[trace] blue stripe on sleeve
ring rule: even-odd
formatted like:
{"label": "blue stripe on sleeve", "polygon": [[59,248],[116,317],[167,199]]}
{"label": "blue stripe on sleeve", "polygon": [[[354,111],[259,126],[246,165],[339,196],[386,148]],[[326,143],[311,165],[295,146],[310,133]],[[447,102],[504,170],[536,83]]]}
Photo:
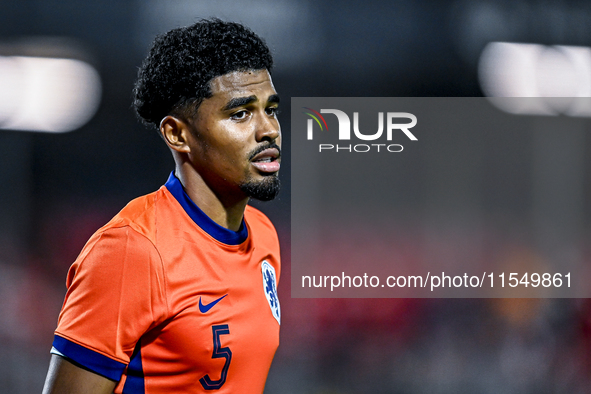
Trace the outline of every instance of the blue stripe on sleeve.
{"label": "blue stripe on sleeve", "polygon": [[119,381],[126,366],[125,364],[114,360],[108,357],[89,349],[77,344],[55,334],[53,343],[53,347],[66,357],[86,368],[113,381]]}
{"label": "blue stripe on sleeve", "polygon": [[137,344],[131,359],[127,371],[127,376],[125,384],[122,393],[125,394],[145,394],[144,374],[143,370],[141,354],[141,341]]}

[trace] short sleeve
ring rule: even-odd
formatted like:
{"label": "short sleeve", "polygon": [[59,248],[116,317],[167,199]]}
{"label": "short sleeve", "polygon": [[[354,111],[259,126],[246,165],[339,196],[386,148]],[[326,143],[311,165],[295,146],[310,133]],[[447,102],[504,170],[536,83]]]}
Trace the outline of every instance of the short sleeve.
{"label": "short sleeve", "polygon": [[92,237],[68,272],[66,297],[60,314],[53,345],[56,350],[73,361],[112,380],[119,381],[142,335],[165,319],[167,311],[165,281],[160,257],[152,242],[143,235],[129,227],[120,227],[97,233]]}

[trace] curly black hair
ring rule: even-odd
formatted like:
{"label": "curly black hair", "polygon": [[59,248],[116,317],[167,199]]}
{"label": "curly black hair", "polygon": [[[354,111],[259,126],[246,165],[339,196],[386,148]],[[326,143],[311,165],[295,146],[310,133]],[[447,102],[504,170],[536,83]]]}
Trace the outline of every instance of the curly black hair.
{"label": "curly black hair", "polygon": [[234,71],[259,70],[266,69],[270,72],[273,64],[273,60],[269,49],[262,39],[249,29],[241,24],[213,19],[200,21],[188,27],[178,28],[156,37],[147,57],[138,71],[138,77],[133,90],[133,105],[139,117],[145,124],[159,126],[162,119],[169,114],[186,117],[194,114],[202,100],[212,96],[210,85],[212,79]]}

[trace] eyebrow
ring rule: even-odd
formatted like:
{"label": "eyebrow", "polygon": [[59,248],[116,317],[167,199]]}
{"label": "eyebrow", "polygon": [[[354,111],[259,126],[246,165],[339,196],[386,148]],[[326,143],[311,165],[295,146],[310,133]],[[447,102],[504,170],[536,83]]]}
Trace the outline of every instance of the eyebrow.
{"label": "eyebrow", "polygon": [[[239,97],[231,99],[222,109],[226,111],[250,104],[251,103],[257,101],[257,97],[253,95],[246,97]],[[281,98],[276,94],[272,94],[267,100],[267,102],[272,103],[279,103]]]}
{"label": "eyebrow", "polygon": [[280,99],[279,95],[275,94],[273,94],[268,98],[267,102],[272,103],[280,103]]}
{"label": "eyebrow", "polygon": [[243,97],[239,97],[231,99],[223,108],[223,110],[229,110],[255,102],[257,100],[256,96],[252,95],[253,96]]}

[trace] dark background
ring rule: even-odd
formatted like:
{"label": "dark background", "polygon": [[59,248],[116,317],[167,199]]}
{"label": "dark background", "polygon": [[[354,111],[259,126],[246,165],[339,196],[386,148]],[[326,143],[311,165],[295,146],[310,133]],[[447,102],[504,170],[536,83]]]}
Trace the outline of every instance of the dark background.
{"label": "dark background", "polygon": [[[154,35],[203,17],[214,16],[244,22],[265,38],[277,57],[273,80],[284,101],[281,117],[286,143],[289,139],[289,97],[340,96],[482,96],[477,77],[478,57],[489,41],[529,42],[550,45],[591,45],[591,5],[582,1],[304,1],[127,1],[86,2],[39,0],[6,0],[0,3],[0,51],[16,43],[40,37],[63,37],[73,39],[102,77],[102,99],[97,114],[82,128],[62,135],[0,130],[0,391],[8,393],[40,392],[47,368],[52,337],[65,289],[65,273],[88,237],[131,199],[163,185],[172,167],[171,156],[155,132],[138,124],[130,107],[132,86],[138,67]],[[289,172],[288,142],[282,174],[284,188],[278,201],[261,205],[275,223],[283,245],[283,269],[280,290],[282,310],[282,342],[269,375],[267,393],[586,393],[590,386],[591,305],[587,300],[521,299],[413,300],[290,299]],[[540,252],[517,232],[505,231],[503,243],[509,246],[508,261],[530,261]],[[579,262],[588,262],[589,229],[584,219],[576,244]],[[511,215],[527,206],[527,200],[518,200],[504,208],[503,228],[511,230]],[[496,186],[491,197],[523,185],[517,175],[513,184],[486,179],[482,183]],[[584,134],[579,145],[584,147],[582,175],[589,176],[588,139]],[[577,213],[584,218],[589,217],[589,203],[583,203]],[[443,243],[431,253],[447,253],[451,247]],[[519,162],[522,158],[507,153],[507,163]],[[400,253],[412,257],[412,251],[404,250],[402,238]],[[591,192],[583,185],[583,197]]]}

